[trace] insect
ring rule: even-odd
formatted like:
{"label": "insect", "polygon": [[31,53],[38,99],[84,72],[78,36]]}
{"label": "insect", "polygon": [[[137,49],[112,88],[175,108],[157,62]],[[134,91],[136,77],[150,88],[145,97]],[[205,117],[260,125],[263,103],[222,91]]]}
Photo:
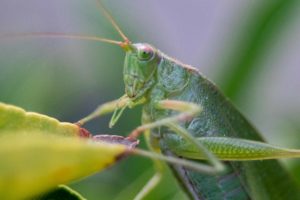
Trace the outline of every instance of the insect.
{"label": "insect", "polygon": [[[93,113],[79,122],[82,125],[94,118],[107,113],[114,112],[110,125],[115,125],[125,108],[143,104],[143,125],[135,129],[129,136],[135,139],[144,132],[150,149],[156,152],[161,152],[168,156],[177,156],[187,159],[197,160],[200,170],[196,172],[180,165],[171,165],[173,172],[191,198],[200,199],[300,199],[300,194],[298,188],[293,181],[287,178],[288,174],[276,160],[267,160],[284,157],[299,157],[299,151],[280,148],[263,143],[260,135],[230,102],[223,95],[215,85],[205,78],[194,68],[184,64],[166,55],[151,45],[143,43],[132,43],[124,34],[106,10],[100,5],[99,7],[117,30],[124,41],[120,42],[98,37],[58,34],[43,34],[43,36],[65,37],[100,41],[119,45],[126,53],[124,68],[125,95],[119,99],[102,105]],[[162,175],[160,161],[155,161],[158,171],[135,199],[142,199],[158,183]]]}

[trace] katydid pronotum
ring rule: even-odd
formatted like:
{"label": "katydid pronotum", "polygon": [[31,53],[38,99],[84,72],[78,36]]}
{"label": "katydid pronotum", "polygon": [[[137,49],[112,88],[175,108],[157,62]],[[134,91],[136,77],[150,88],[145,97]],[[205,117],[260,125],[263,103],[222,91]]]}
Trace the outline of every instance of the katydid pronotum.
{"label": "katydid pronotum", "polygon": [[[279,198],[300,199],[300,194],[298,189],[285,171],[276,160],[268,160],[272,159],[294,157],[300,157],[299,151],[290,149],[281,148],[264,143],[260,135],[212,83],[205,78],[194,68],[171,58],[149,44],[141,43],[132,43],[123,33],[119,27],[102,5],[98,4],[104,14],[120,34],[124,41],[120,42],[102,38],[78,35],[71,35],[56,33],[32,33],[27,36],[39,36],[60,37],[107,42],[119,45],[126,51],[124,69],[125,95],[119,99],[102,105],[89,116],[79,121],[81,125],[98,116],[114,112],[110,125],[114,125],[120,117],[125,108],[143,104],[143,125],[135,129],[128,137],[136,138],[144,132],[150,149],[157,153],[161,152],[169,157],[160,157],[167,160],[172,156],[182,157],[183,164],[179,161],[171,166],[172,170],[190,196],[195,199],[272,199]],[[141,199],[158,183],[163,173],[159,161],[155,160],[155,164],[158,171],[135,199]],[[194,171],[184,167],[185,159],[199,160],[197,167],[198,171]],[[262,173],[263,177],[259,178]]]}

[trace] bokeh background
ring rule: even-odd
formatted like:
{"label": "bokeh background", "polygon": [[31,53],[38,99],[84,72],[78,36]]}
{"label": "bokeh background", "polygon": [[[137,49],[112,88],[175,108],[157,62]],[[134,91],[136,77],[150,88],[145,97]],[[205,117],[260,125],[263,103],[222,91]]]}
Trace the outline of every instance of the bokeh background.
{"label": "bokeh background", "polygon": [[[249,1],[240,1],[230,0],[224,1],[198,0],[182,1],[164,0],[141,1],[135,0],[111,1],[103,1],[123,30],[132,41],[150,43],[169,55],[199,68],[202,73],[217,84],[224,92],[261,132],[270,143],[300,149],[300,2],[295,0]],[[63,121],[76,121],[89,113],[99,104],[120,97],[124,92],[122,72],[124,53],[120,48],[110,44],[76,40],[45,38],[1,38],[0,43],[0,101],[20,106],[28,110],[43,113],[57,118]],[[97,9],[95,0],[42,0],[0,0],[0,34],[38,32],[55,32],[97,35],[113,39],[120,40],[119,36],[109,23]],[[80,192],[89,199],[132,199],[151,176],[153,172],[151,161],[143,158],[130,157],[105,171],[69,185]],[[125,111],[117,126],[112,129],[108,128],[109,115],[89,123],[86,127],[94,133],[126,135],[140,123],[141,108]],[[160,186],[147,199],[185,199],[183,195],[169,171]],[[300,161],[296,159],[281,161],[300,184]]]}

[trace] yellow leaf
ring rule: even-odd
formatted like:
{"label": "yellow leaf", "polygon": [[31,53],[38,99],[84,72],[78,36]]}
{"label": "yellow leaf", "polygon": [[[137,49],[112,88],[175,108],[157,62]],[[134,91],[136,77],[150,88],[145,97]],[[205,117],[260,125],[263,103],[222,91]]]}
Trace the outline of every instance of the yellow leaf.
{"label": "yellow leaf", "polygon": [[13,133],[15,131],[21,132],[32,131],[43,131],[43,133],[47,133],[63,135],[68,136],[78,136],[81,134],[80,129],[77,125],[71,123],[63,122],[59,122],[57,119],[44,115],[33,112],[26,112],[22,109],[18,107],[6,104],[0,102],[0,134],[5,131],[9,131],[9,133]]}
{"label": "yellow leaf", "polygon": [[126,152],[127,148],[132,148],[137,144],[136,141],[128,141],[120,136],[99,136],[93,139],[90,137],[78,137],[84,135],[90,136],[88,132],[74,124],[65,122],[63,123],[53,118],[33,112],[26,112],[20,108],[6,104],[0,103],[0,199],[14,200],[28,198],[32,197],[55,188],[58,184],[65,184],[92,174],[102,170],[111,165]]}
{"label": "yellow leaf", "polygon": [[67,183],[71,181],[85,177],[103,169],[112,164],[127,150],[125,145],[94,142],[90,139],[83,139],[72,137],[66,137],[55,135],[49,135],[31,132],[30,136],[22,133],[18,134],[6,134],[0,138],[0,199],[20,199],[44,192],[60,184]]}

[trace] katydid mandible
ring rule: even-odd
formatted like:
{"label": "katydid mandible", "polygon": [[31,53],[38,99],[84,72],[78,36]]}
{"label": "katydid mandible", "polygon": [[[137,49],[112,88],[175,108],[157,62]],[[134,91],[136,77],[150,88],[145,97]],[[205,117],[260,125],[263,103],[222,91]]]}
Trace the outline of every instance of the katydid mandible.
{"label": "katydid mandible", "polygon": [[[265,143],[262,137],[257,131],[220,91],[213,83],[201,75],[196,68],[182,63],[168,56],[151,45],[144,43],[132,43],[122,31],[115,21],[101,3],[97,1],[98,7],[124,40],[121,42],[95,36],[72,35],[57,33],[40,33],[16,34],[16,36],[34,36],[61,37],[105,42],[119,45],[126,53],[123,72],[125,87],[125,95],[118,99],[101,105],[92,113],[78,122],[81,126],[96,117],[113,112],[110,124],[111,127],[117,122],[125,108],[131,108],[138,105],[143,105],[142,125],[133,130],[129,137],[135,139],[144,133],[149,149],[157,153],[162,153],[167,156],[161,158],[167,160],[172,156],[182,158],[182,162],[178,161],[172,162],[171,168],[182,187],[192,199],[300,199],[300,190],[283,167],[275,159],[279,158],[300,157],[300,150],[282,148]],[[157,171],[136,197],[136,199],[141,199],[158,184],[163,174],[163,169],[159,160],[154,158],[154,163]],[[193,170],[185,165],[185,159],[191,159],[197,162],[197,171]]]}

